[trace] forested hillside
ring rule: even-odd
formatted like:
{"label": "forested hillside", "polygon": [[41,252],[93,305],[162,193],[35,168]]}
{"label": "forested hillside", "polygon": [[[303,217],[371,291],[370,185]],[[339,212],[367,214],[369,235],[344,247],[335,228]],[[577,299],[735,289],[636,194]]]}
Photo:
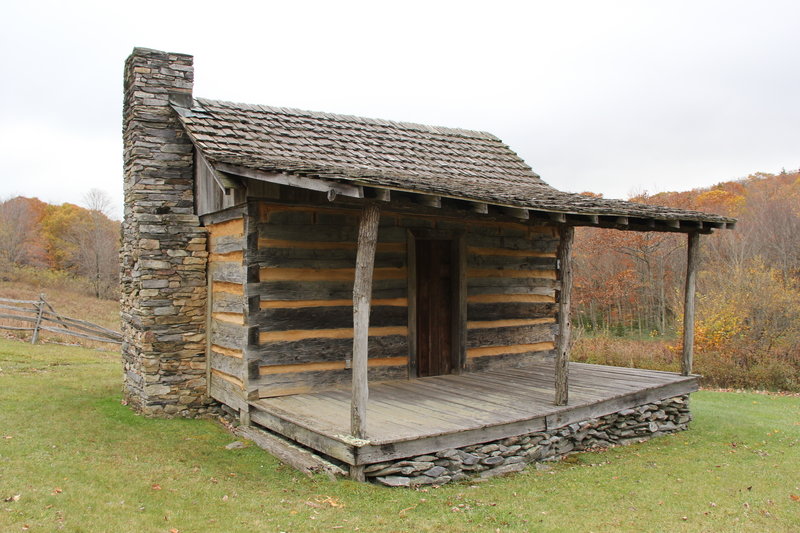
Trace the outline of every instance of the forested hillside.
{"label": "forested hillside", "polygon": [[102,191],[92,190],[84,198],[85,208],[72,204],[51,205],[34,198],[16,197],[0,202],[0,278],[7,280],[36,280],[42,286],[67,284],[71,289],[81,289],[99,298],[116,298],[118,279],[118,255],[120,231],[120,223],[107,217],[109,198]]}
{"label": "forested hillside", "polygon": [[[635,201],[713,212],[739,218],[736,229],[718,231],[702,238],[702,260],[698,283],[696,345],[701,361],[714,361],[714,374],[726,373],[720,384],[735,386],[740,380],[763,374],[764,385],[786,388],[800,388],[800,199],[800,172],[790,172],[777,175],[759,173],[740,180],[722,183],[710,188],[635,197]],[[607,336],[674,337],[681,323],[682,297],[686,256],[686,238],[685,234],[641,233],[583,228],[576,233],[575,323],[586,331]]]}

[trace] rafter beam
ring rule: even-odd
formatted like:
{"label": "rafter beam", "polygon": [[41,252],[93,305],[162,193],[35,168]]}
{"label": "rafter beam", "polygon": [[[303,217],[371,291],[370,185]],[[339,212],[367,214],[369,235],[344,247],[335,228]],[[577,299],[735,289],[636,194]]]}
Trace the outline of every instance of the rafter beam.
{"label": "rafter beam", "polygon": [[224,163],[216,163],[217,170],[231,174],[261,181],[328,193],[332,191],[334,196],[339,195],[357,198],[364,198],[363,188],[359,186],[322,179],[291,175],[286,173],[270,172]]}

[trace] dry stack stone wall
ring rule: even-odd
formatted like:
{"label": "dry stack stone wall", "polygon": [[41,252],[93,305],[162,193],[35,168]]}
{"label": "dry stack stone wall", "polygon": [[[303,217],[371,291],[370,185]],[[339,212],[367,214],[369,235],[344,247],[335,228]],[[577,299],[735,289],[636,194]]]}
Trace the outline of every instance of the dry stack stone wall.
{"label": "dry stack stone wall", "polygon": [[158,416],[196,416],[206,410],[205,316],[206,300],[206,234],[195,214],[193,195],[193,148],[170,105],[171,101],[190,108],[192,95],[193,69],[191,56],[136,48],[126,62],[124,84],[125,94],[123,118],[125,207],[121,259],[121,312],[123,333],[124,395],[129,404],[144,414]]}
{"label": "dry stack stone wall", "polygon": [[691,416],[686,395],[627,409],[598,418],[575,423],[559,428],[456,449],[450,449],[412,458],[370,465],[365,468],[367,479],[389,486],[412,487],[426,485],[436,485],[473,478],[481,479],[522,471],[528,463],[558,459],[570,453],[638,442],[654,437],[687,429]]}

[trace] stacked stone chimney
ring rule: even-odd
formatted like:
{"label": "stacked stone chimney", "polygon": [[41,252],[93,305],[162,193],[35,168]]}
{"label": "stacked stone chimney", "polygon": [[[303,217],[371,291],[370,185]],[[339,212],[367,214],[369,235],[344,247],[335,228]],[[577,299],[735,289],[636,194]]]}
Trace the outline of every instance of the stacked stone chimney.
{"label": "stacked stone chimney", "polygon": [[206,411],[205,315],[206,305],[206,233],[194,211],[193,148],[169,102],[189,107],[192,99],[193,56],[135,48],[125,65],[123,126],[124,144],[124,184],[125,206],[121,260],[121,312],[123,336],[124,396],[129,405],[141,413],[154,416],[196,416]]}

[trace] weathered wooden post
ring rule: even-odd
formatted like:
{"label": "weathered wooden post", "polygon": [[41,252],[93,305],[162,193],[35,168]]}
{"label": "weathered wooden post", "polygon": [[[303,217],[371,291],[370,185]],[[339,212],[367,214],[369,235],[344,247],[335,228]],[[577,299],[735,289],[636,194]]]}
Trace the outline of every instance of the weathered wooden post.
{"label": "weathered wooden post", "polygon": [[697,232],[690,232],[688,236],[687,269],[685,285],[684,304],[684,315],[683,352],[681,370],[682,375],[686,376],[692,373],[693,355],[694,329],[695,303],[696,271],[699,258],[700,234]]}
{"label": "weathered wooden post", "polygon": [[[357,255],[353,293],[354,333],[352,367],[351,428],[352,437],[365,440],[367,423],[366,416],[368,396],[368,340],[373,271],[380,211],[376,204],[370,203],[365,206],[362,212],[359,227]],[[351,478],[364,482],[363,466],[351,466]]]}
{"label": "weathered wooden post", "polygon": [[558,252],[558,257],[560,277],[560,288],[558,308],[558,340],[555,365],[555,405],[566,405],[568,401],[568,382],[571,328],[571,294],[572,282],[571,251],[574,234],[574,228],[570,226],[563,226],[561,232],[561,240]]}
{"label": "weathered wooden post", "polygon": [[42,292],[40,295],[39,302],[35,306],[38,310],[37,316],[33,331],[32,337],[31,344],[35,344],[38,340],[39,332],[45,305],[45,296]]}

